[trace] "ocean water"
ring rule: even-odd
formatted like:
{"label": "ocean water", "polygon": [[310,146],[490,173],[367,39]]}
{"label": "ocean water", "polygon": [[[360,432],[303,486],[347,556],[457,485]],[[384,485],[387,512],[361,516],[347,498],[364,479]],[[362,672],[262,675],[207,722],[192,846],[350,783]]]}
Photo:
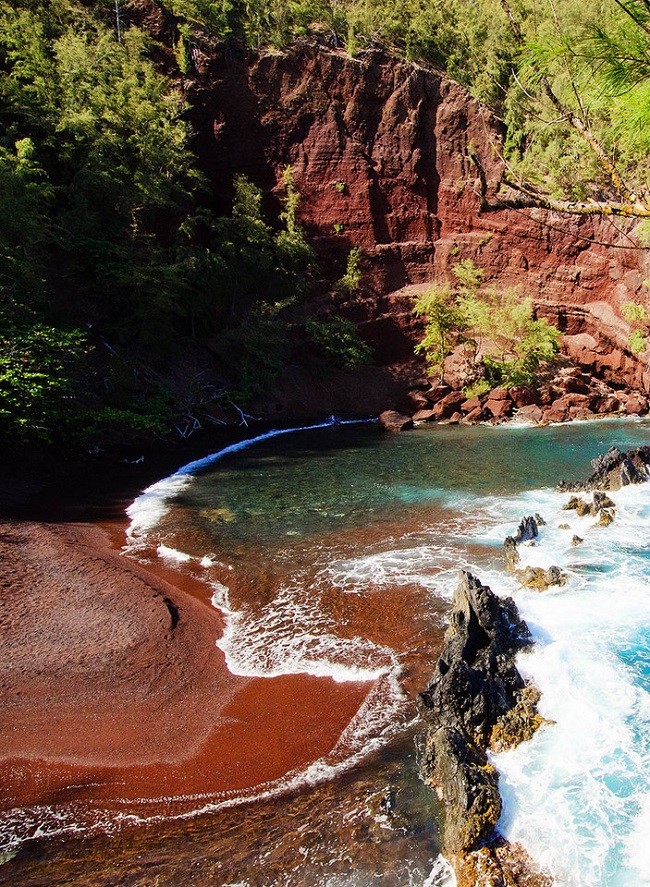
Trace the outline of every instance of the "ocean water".
{"label": "ocean water", "polygon": [[[160,558],[203,579],[213,605],[224,615],[225,633],[216,639],[233,674],[263,677],[302,673],[369,686],[364,703],[327,756],[275,786],[247,797],[247,818],[273,822],[263,829],[222,828],[222,840],[210,846],[223,883],[332,885],[381,883],[419,887],[442,887],[453,882],[435,839],[436,802],[418,780],[414,746],[418,718],[414,699],[433,671],[459,567],[473,571],[497,593],[513,595],[536,640],[533,652],[520,656],[520,670],[542,690],[540,709],[549,722],[528,742],[493,759],[500,771],[504,808],[500,828],[507,837],[521,842],[561,887],[635,887],[650,880],[650,484],[611,493],[616,505],[616,521],[607,529],[562,508],[570,496],[553,491],[559,479],[586,479],[590,460],[613,445],[625,448],[650,442],[649,420],[605,420],[540,428],[428,426],[401,435],[380,435],[373,424],[334,424],[268,435],[207,457],[152,485],[130,507],[126,552],[141,559]],[[563,567],[568,584],[542,593],[524,590],[506,570],[501,545],[523,516],[538,512],[547,522],[535,544],[521,547],[525,564]],[[236,816],[237,797],[222,805],[205,800],[184,818],[209,809],[214,816]],[[305,843],[305,829],[320,839]],[[147,850],[140,845],[138,859],[147,860]]]}

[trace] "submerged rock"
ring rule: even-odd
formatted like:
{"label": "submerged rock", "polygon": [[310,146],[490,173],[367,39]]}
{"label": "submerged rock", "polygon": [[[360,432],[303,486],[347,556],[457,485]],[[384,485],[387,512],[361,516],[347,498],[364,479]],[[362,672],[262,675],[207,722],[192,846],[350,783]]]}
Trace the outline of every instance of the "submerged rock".
{"label": "submerged rock", "polygon": [[504,546],[507,568],[513,573],[520,559],[518,551],[518,545],[523,542],[530,542],[537,538],[539,534],[539,526],[546,522],[538,515],[524,517],[521,521],[514,536],[507,536],[504,542]]}
{"label": "submerged rock", "polygon": [[443,846],[451,854],[465,854],[492,839],[501,810],[497,771],[488,762],[486,751],[493,739],[503,748],[507,738],[508,746],[531,736],[542,720],[535,710],[536,698],[515,667],[516,653],[532,644],[530,633],[511,598],[501,599],[468,572],[461,572],[454,596],[450,623],[435,674],[429,686],[421,695],[425,732],[420,768],[423,779],[444,801],[446,813],[443,831]]}
{"label": "submerged rock", "polygon": [[553,880],[541,871],[520,843],[510,843],[501,837],[487,845],[455,861],[456,883],[458,887],[551,887]]}
{"label": "submerged rock", "polygon": [[523,542],[533,543],[538,538],[540,526],[544,526],[546,522],[538,513],[533,516],[527,516],[522,519],[516,532],[513,536],[508,536],[504,541],[504,551],[507,569],[516,575],[523,586],[540,590],[556,585],[564,585],[567,580],[566,574],[557,566],[552,566],[547,569],[530,566],[523,569],[518,569],[520,558],[518,547]]}
{"label": "submerged rock", "polygon": [[524,587],[542,591],[554,586],[562,586],[566,584],[567,578],[566,574],[557,566],[552,566],[547,569],[540,567],[529,566],[524,569],[515,571],[518,579]]}
{"label": "submerged rock", "polygon": [[578,516],[586,516],[591,514],[591,504],[584,500],[576,496],[572,496],[567,503],[563,506],[563,510],[575,510]]}
{"label": "submerged rock", "polygon": [[609,526],[615,518],[616,508],[615,502],[603,492],[597,490],[593,492],[591,501],[575,496],[570,497],[569,501],[563,506],[563,510],[575,510],[579,516],[590,516],[599,518],[598,523],[603,526]]}
{"label": "submerged rock", "polygon": [[602,509],[600,512],[598,523],[601,526],[609,526],[614,520],[614,511],[610,509]]}

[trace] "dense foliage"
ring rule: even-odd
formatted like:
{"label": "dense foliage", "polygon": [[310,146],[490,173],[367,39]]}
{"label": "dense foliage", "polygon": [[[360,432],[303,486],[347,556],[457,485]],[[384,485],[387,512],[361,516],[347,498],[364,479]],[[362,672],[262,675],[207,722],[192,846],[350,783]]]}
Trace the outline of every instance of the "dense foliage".
{"label": "dense foliage", "polygon": [[416,300],[414,313],[425,319],[425,335],[416,350],[424,355],[432,374],[443,376],[445,359],[457,345],[462,345],[467,367],[468,380],[472,383],[484,383],[479,388],[486,390],[495,385],[531,384],[541,363],[557,355],[560,337],[559,331],[544,319],[535,318],[531,298],[524,297],[518,288],[500,288],[483,284],[483,272],[467,259],[454,267],[455,282],[441,286],[434,285]]}
{"label": "dense foliage", "polygon": [[[272,225],[262,212],[262,196],[251,182],[237,177],[232,214],[220,218],[210,210],[210,197],[191,150],[183,97],[175,83],[193,75],[193,52],[206,36],[259,48],[282,46],[307,35],[354,54],[381,45],[407,58],[443,67],[501,115],[507,127],[506,156],[511,177],[549,194],[583,202],[618,199],[650,217],[650,4],[645,0],[550,0],[541,4],[526,0],[314,0],[117,0],[0,0],[0,440],[89,440],[107,427],[162,428],[178,405],[166,391],[128,383],[127,376],[161,380],[168,349],[182,337],[207,340],[233,369],[232,390],[250,398],[268,387],[291,354],[286,310],[306,289],[313,256],[297,221],[298,193],[287,169],[282,217]],[[462,310],[465,323],[489,339],[489,317],[512,318],[528,311],[526,300],[476,287],[482,302],[470,305],[470,287],[458,281],[429,295],[427,353],[435,364],[446,351]],[[312,345],[330,358],[357,361],[363,350],[347,328],[331,319],[306,331]],[[160,55],[150,36],[134,25],[147,2],[167,16],[167,69],[177,80],[161,74]],[[360,282],[360,253],[353,248],[338,290],[351,297]],[[634,351],[645,347],[646,319],[635,330]],[[495,361],[529,360],[508,346]],[[526,351],[528,315],[518,333]]]}
{"label": "dense foliage", "polygon": [[[246,319],[255,304],[287,300],[304,290],[305,270],[313,257],[296,220],[297,195],[289,171],[285,176],[286,197],[281,230],[273,230],[263,217],[260,191],[243,178],[236,180],[234,207],[230,217],[216,217],[206,206],[203,182],[190,149],[182,97],[150,59],[150,39],[136,27],[122,28],[118,39],[112,4],[36,0],[0,1],[0,440],[89,439],[110,423],[128,430],[162,426],[171,398],[112,390],[126,363],[144,376],[164,360],[169,344],[180,336],[214,336]],[[266,339],[258,350],[273,350],[273,342]]]}

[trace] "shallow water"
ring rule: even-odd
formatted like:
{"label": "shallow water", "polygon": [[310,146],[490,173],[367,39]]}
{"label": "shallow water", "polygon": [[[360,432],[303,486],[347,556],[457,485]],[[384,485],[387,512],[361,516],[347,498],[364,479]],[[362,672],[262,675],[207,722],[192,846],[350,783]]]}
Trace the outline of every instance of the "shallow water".
{"label": "shallow water", "polygon": [[[649,442],[649,422],[609,420],[541,428],[432,426],[401,435],[380,436],[373,425],[339,425],[277,436],[196,464],[153,486],[131,509],[130,549],[136,557],[157,557],[202,577],[227,626],[218,642],[233,674],[265,677],[301,673],[369,684],[367,700],[325,760],[295,776],[289,792],[212,814],[222,836],[203,848],[203,862],[216,877],[243,884],[368,884],[431,885],[445,881],[433,826],[436,804],[417,779],[413,750],[415,694],[426,685],[440,644],[446,608],[460,567],[472,569],[498,593],[513,593],[538,642],[520,666],[543,690],[542,712],[556,724],[543,728],[531,742],[497,758],[505,801],[502,830],[522,843],[564,885],[629,887],[643,882],[649,869],[645,837],[650,820],[649,675],[650,487],[642,486],[616,494],[617,520],[606,530],[561,509],[568,497],[551,491],[558,480],[587,477],[590,460],[613,444],[624,448]],[[548,520],[537,546],[524,550],[530,563],[558,564],[569,572],[569,584],[541,595],[520,590],[504,571],[502,541],[524,515],[538,511]],[[191,841],[202,841],[209,816],[185,821],[183,838],[174,825],[158,823],[156,855],[173,834],[180,860],[191,854]],[[124,865],[137,872],[135,858],[148,859],[139,837],[131,835],[121,843]],[[177,867],[168,863],[166,883],[175,883]],[[40,848],[55,872],[58,856]],[[581,547],[570,546],[574,532],[585,539]],[[121,852],[109,865],[114,878]]]}

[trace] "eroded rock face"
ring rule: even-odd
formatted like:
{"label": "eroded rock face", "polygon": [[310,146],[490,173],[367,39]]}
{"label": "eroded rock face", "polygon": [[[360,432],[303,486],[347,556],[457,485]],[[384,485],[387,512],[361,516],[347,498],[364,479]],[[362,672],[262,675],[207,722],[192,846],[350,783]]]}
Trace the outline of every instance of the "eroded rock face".
{"label": "eroded rock face", "polygon": [[530,634],[511,598],[500,599],[469,573],[461,572],[454,597],[450,624],[434,678],[421,697],[426,730],[421,761],[421,772],[424,779],[444,800],[446,813],[442,843],[450,854],[461,854],[473,850],[491,838],[501,810],[497,771],[487,761],[486,749],[494,737],[500,749],[529,737],[541,721],[526,685],[515,666],[515,654],[532,643]]}
{"label": "eroded rock face", "polygon": [[[429,281],[446,277],[455,263],[469,257],[484,269],[486,280],[501,285],[523,285],[540,315],[547,317],[564,332],[566,353],[581,369],[636,391],[650,391],[650,374],[645,356],[635,357],[628,348],[630,329],[618,307],[627,300],[645,301],[643,282],[650,274],[650,259],[643,250],[627,249],[626,233],[603,219],[555,216],[544,211],[480,213],[475,172],[466,152],[470,141],[481,157],[491,187],[497,186],[503,167],[493,146],[502,138],[500,122],[457,84],[438,72],[392,58],[381,51],[366,51],[354,57],[313,44],[300,43],[284,53],[242,53],[206,44],[193,50],[194,69],[185,80],[196,149],[222,210],[228,210],[234,174],[245,173],[266,191],[269,210],[279,211],[283,169],[290,164],[301,196],[300,219],[327,266],[342,271],[351,245],[363,249],[364,289],[345,310],[376,350],[378,363],[386,365],[408,360],[422,329],[411,313],[414,298]],[[568,401],[558,407],[557,418],[599,411],[603,406]],[[631,411],[647,408],[643,397],[629,402]]]}
{"label": "eroded rock face", "polygon": [[515,691],[523,689],[523,682],[514,666],[514,658],[517,652],[532,643],[528,628],[520,618],[512,598],[499,599],[490,589],[469,573],[461,571],[454,595],[449,627],[445,636],[445,644],[438,662],[436,675],[421,697],[425,707],[447,723],[456,722],[463,731],[482,742],[486,742],[494,722],[511,704]]}

